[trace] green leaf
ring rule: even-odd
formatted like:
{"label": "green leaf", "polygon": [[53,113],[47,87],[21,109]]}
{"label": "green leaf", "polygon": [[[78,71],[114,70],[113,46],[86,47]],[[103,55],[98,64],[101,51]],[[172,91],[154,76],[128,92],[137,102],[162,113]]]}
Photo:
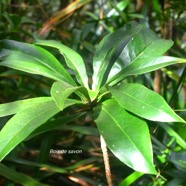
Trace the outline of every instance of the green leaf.
{"label": "green leaf", "polygon": [[1,163],[0,164],[0,175],[6,178],[24,186],[35,186],[33,185],[42,186],[48,186],[45,184],[43,184],[34,179],[33,178],[22,173],[17,172],[14,170],[10,168],[9,168]]}
{"label": "green leaf", "polygon": [[[47,122],[40,126],[29,135],[26,140],[29,140],[31,138],[48,131],[55,130],[60,130],[58,129],[62,130],[67,127],[69,127],[64,125],[79,118],[85,114],[86,113],[79,113],[77,114],[72,114],[69,116],[63,116],[57,119],[50,121]],[[70,124],[69,129],[71,126]]]}
{"label": "green leaf", "polygon": [[[52,86],[51,91],[50,91],[53,98],[60,110],[63,110],[64,108],[65,101],[72,93],[76,92],[77,96],[78,95],[84,100],[86,99],[84,94],[82,94],[79,90],[83,89],[83,87],[74,87],[66,83],[62,82],[54,82]],[[83,104],[82,102],[77,100],[76,103]],[[87,94],[88,97],[88,92],[86,92]]]}
{"label": "green leaf", "polygon": [[110,72],[109,77],[111,76],[111,79],[107,82],[112,82],[113,80],[117,80],[113,83],[111,84],[115,84],[117,83],[126,77],[130,75],[134,75],[141,74],[155,70],[164,67],[168,65],[174,64],[178,62],[185,62],[186,60],[178,58],[170,57],[166,56],[158,57],[160,56],[166,52],[173,44],[172,40],[167,40],[159,38],[154,32],[149,29],[145,28],[143,28],[137,33],[135,35],[126,46],[121,53],[117,62],[113,67]]}
{"label": "green leaf", "polygon": [[[16,112],[19,110],[19,112],[9,120],[3,128],[0,133],[0,160],[1,160],[17,145],[22,141],[31,133],[37,128],[44,123],[49,119],[60,111],[60,110],[55,103],[52,98],[50,100],[49,98],[39,104],[37,103],[39,102],[32,103],[31,106],[25,109],[21,109],[15,110],[13,111]],[[65,102],[64,108],[77,103],[77,101],[75,100],[67,99]],[[22,102],[23,108],[25,108],[25,107]],[[24,102],[25,104],[28,102]]]}
{"label": "green leaf", "polygon": [[[108,1],[112,8],[113,6],[113,9],[111,9],[116,11],[114,12],[113,10],[113,13],[111,11],[111,15],[114,13],[115,14],[117,15],[117,13],[119,17],[123,19],[124,22],[127,22],[127,17],[123,10],[127,7],[126,6],[130,3],[130,0],[125,0],[123,5],[122,3],[121,5],[121,2],[117,4],[116,3],[116,2],[111,1],[113,0],[108,0]],[[110,16],[108,15],[107,15],[108,17]]]}
{"label": "green leaf", "polygon": [[72,78],[69,74],[55,57],[49,52],[41,47],[30,44],[9,40],[1,40],[0,43],[1,51],[0,49],[0,54],[2,62],[0,64],[1,65],[26,72],[34,74],[38,74],[54,79],[54,80],[63,81],[72,85],[76,85]]}
{"label": "green leaf", "polygon": [[33,131],[38,127],[44,123],[50,118],[56,114],[60,111],[53,100],[52,100],[41,103],[38,107],[38,104],[31,106],[30,107],[26,109],[21,111],[12,117],[6,124],[0,132],[0,160],[1,160],[17,145],[22,141]]}
{"label": "green leaf", "polygon": [[[51,94],[53,98],[60,110],[63,110],[64,108],[65,100],[74,92],[80,88],[82,87],[74,87],[68,84],[60,82],[54,82],[51,89]],[[81,104],[83,103],[81,102],[80,102]]]}
{"label": "green leaf", "polygon": [[112,87],[108,87],[111,92],[113,96],[120,105],[127,110],[137,115],[146,119],[154,121],[167,122],[186,122],[175,113],[174,112],[160,95],[148,89],[144,86],[143,85],[130,83],[129,84],[125,83],[127,84],[121,84],[117,86]]}
{"label": "green leaf", "polygon": [[107,145],[114,155],[124,163],[135,170],[141,172],[153,174],[157,174],[153,164],[152,150],[149,132],[148,127],[145,121],[125,111],[113,98],[104,102],[101,106],[97,106],[94,111],[95,117],[95,121],[101,134],[106,142]]}
{"label": "green leaf", "polygon": [[57,41],[51,40],[38,40],[34,43],[37,45],[52,47],[58,49],[61,54],[63,55],[68,66],[72,69],[73,69],[76,75],[77,79],[81,85],[85,86],[87,89],[89,88],[88,83],[88,77],[86,71],[85,65],[83,60],[81,56],[76,52],[68,47]]}
{"label": "green leaf", "polygon": [[18,113],[25,110],[25,109],[29,109],[27,108],[31,107],[35,106],[36,107],[40,105],[41,103],[43,106],[47,106],[50,102],[54,102],[53,101],[51,97],[37,97],[39,98],[34,98],[23,100],[21,100],[13,102],[8,103],[0,104],[0,117],[6,116]]}
{"label": "green leaf", "polygon": [[181,63],[185,63],[186,61],[186,59],[179,58],[175,57],[166,56],[162,56],[160,57],[156,57],[150,58],[152,57],[146,58],[139,58],[134,62],[130,64],[125,68],[118,73],[112,78],[107,82],[108,84],[113,85],[118,83],[128,76],[134,75],[138,75],[153,71],[161,68],[166,66]]}
{"label": "green leaf", "polygon": [[4,66],[18,70],[20,70],[28,73],[42,75],[49,78],[59,81],[61,80],[61,77],[57,74],[49,69],[45,66],[39,63],[34,59],[30,57],[29,56],[19,52],[14,51],[7,56],[5,60],[3,60],[0,64],[2,66]]}
{"label": "green leaf", "polygon": [[120,186],[130,186],[132,184],[138,179],[144,175],[144,174],[140,172],[136,172],[136,171],[132,173],[123,180],[119,185]]}
{"label": "green leaf", "polygon": [[122,57],[124,62],[128,64],[135,62],[137,59],[142,58],[158,57],[165,53],[173,44],[173,41],[169,40],[162,39],[157,36],[153,31],[147,28],[143,28],[133,37],[127,45],[122,52],[120,57]]}
{"label": "green leaf", "polygon": [[[132,2],[129,0],[124,0],[126,1],[122,1],[120,2],[115,5],[114,1],[113,4],[113,9],[107,13],[107,17],[116,16],[120,15],[123,10]],[[123,17],[126,18],[126,16]]]}
{"label": "green leaf", "polygon": [[[16,113],[6,124],[0,132],[0,161],[17,145],[21,142],[30,134],[37,128],[47,121],[49,119],[60,111],[53,99],[51,97],[49,98],[36,98],[36,102],[34,99],[30,100],[20,101],[20,104],[18,100],[18,108],[16,108],[16,103],[10,104],[12,103],[8,103],[6,106],[13,106],[11,107],[10,108],[11,112],[3,115],[8,115]],[[71,99],[66,99],[65,101],[64,108],[76,104],[78,104],[80,101],[75,100]],[[30,103],[30,106],[26,106],[27,103]],[[8,107],[5,108],[6,111]],[[6,113],[4,110],[2,111]]]}
{"label": "green leaf", "polygon": [[130,41],[134,36],[134,35],[140,31],[143,27],[135,22],[129,22],[121,28],[113,33],[109,34],[110,35],[105,36],[98,46],[93,59],[93,68],[94,72],[93,77],[93,84],[92,89],[95,90],[99,90],[100,87],[106,82],[111,69],[114,63],[117,59],[125,47]]}

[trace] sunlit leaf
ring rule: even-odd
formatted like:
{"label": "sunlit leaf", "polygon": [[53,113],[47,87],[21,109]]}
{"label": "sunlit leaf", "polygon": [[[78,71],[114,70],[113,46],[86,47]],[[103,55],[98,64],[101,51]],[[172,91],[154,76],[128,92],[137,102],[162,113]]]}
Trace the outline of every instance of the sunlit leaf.
{"label": "sunlit leaf", "polygon": [[[171,40],[167,40],[159,38],[154,32],[149,29],[145,28],[143,28],[133,37],[123,50],[119,57],[117,62],[113,67],[110,72],[109,77],[111,77],[108,82],[112,82],[112,84],[116,84],[122,80],[126,77],[132,75],[136,75],[145,73],[159,69],[163,67],[177,63],[186,62],[186,60],[174,57],[165,56],[159,57],[163,54],[174,44]],[[116,80],[113,82],[111,81]]]}
{"label": "sunlit leaf", "polygon": [[[20,112],[13,116],[6,124],[0,132],[0,160],[1,160],[17,145],[22,141],[32,132],[37,128],[47,121],[49,119],[60,111],[53,99],[51,97],[51,100],[47,100],[39,105],[38,104],[37,102],[31,106],[23,110],[20,110]],[[74,100],[67,99],[65,103],[64,108],[77,103],[77,102],[78,101]]]}
{"label": "sunlit leaf", "polygon": [[144,58],[139,59],[134,63],[132,63],[118,73],[113,78],[109,80],[110,85],[116,84],[118,83],[128,76],[134,75],[138,75],[153,71],[169,65],[177,64],[181,63],[185,63],[186,61],[186,59],[179,58],[175,57],[165,56],[160,56],[162,57]]}
{"label": "sunlit leaf", "polygon": [[1,160],[17,145],[22,141],[34,130],[42,124],[46,122],[47,120],[60,111],[53,100],[52,101],[38,105],[34,105],[18,113],[9,120],[0,132],[0,160]]}
{"label": "sunlit leaf", "polygon": [[[53,98],[60,110],[63,110],[65,102],[65,101],[72,93],[81,88],[82,87],[74,87],[68,84],[60,82],[54,82],[51,88],[51,94]],[[81,104],[83,103],[79,101],[80,105]]]}
{"label": "sunlit leaf", "polygon": [[134,172],[125,178],[119,185],[120,186],[129,186],[134,183],[135,183],[135,181],[144,175],[144,173],[138,172],[134,171],[136,172]]}
{"label": "sunlit leaf", "polygon": [[43,76],[59,81],[61,80],[61,77],[57,74],[46,67],[39,63],[35,60],[24,54],[22,54],[18,52],[13,52],[13,53],[9,55],[2,63],[1,61],[0,65],[4,66],[18,70],[19,70],[33,74],[43,75]]}
{"label": "sunlit leaf", "polygon": [[68,66],[72,69],[73,69],[77,78],[77,79],[81,85],[84,85],[87,89],[88,87],[88,77],[86,71],[85,65],[83,60],[81,56],[73,50],[68,47],[57,41],[51,40],[39,40],[35,42],[36,45],[47,46],[52,47],[58,49],[61,54],[63,55]]}
{"label": "sunlit leaf", "polygon": [[76,85],[72,78],[69,74],[55,57],[49,52],[41,47],[30,44],[15,41],[9,40],[1,40],[0,43],[0,56],[2,57],[2,61],[0,65],[6,66],[12,68],[26,72],[34,74],[38,74],[54,79],[54,80],[63,81],[72,85]]}
{"label": "sunlit leaf", "polygon": [[95,115],[95,120],[98,127],[99,131],[105,140],[109,148],[117,158],[130,167],[137,171],[146,173],[155,174],[156,172],[153,164],[152,151],[151,143],[150,138],[148,127],[145,121],[125,111],[113,98],[104,102],[101,106],[97,106],[94,111]]}
{"label": "sunlit leaf", "polygon": [[50,102],[54,102],[53,101],[51,97],[39,97],[37,98],[33,98],[22,100],[20,100],[8,103],[0,104],[0,117],[6,116],[18,113],[25,110],[25,109],[29,109],[27,108],[34,106],[39,106],[40,104],[44,106],[44,105],[47,106]]}
{"label": "sunlit leaf", "polygon": [[111,69],[114,63],[117,59],[125,47],[130,41],[134,36],[134,35],[140,31],[143,27],[135,22],[129,22],[121,28],[114,32],[104,37],[98,46],[94,56],[93,63],[94,74],[93,75],[93,87],[92,85],[93,90],[97,90],[106,82]]}
{"label": "sunlit leaf", "polygon": [[113,96],[122,107],[131,112],[146,119],[154,121],[167,122],[186,122],[176,114],[169,106],[163,98],[158,94],[148,89],[144,86],[139,84],[128,83],[124,84],[124,83],[117,86],[111,87],[109,87],[109,88]]}

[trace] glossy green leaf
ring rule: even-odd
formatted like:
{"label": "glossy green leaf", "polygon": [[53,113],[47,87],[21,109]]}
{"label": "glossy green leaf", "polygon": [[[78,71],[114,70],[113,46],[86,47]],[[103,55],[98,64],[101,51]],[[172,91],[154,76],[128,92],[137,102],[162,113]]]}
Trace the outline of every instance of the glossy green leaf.
{"label": "glossy green leaf", "polygon": [[134,36],[134,35],[140,31],[143,27],[135,22],[129,22],[121,28],[113,33],[109,34],[110,35],[105,36],[98,46],[93,59],[93,68],[94,72],[93,77],[93,84],[92,89],[94,90],[98,90],[107,80],[110,70],[122,51]]}
{"label": "glossy green leaf", "polygon": [[129,84],[125,83],[127,84],[121,84],[117,86],[112,87],[108,87],[111,92],[113,96],[122,107],[131,112],[132,112],[137,115],[146,119],[154,121],[167,122],[184,122],[184,120],[174,113],[174,112],[160,95],[148,89],[144,86],[143,85],[130,83]]}
{"label": "glossy green leaf", "polygon": [[144,174],[140,172],[136,172],[136,171],[132,173],[123,180],[119,185],[120,186],[130,186],[130,185],[135,183],[135,181],[144,175]]}
{"label": "glossy green leaf", "polygon": [[51,89],[51,94],[53,98],[60,110],[63,110],[65,102],[66,99],[74,92],[78,89],[80,88],[78,87],[74,87],[68,84],[60,82],[54,82]]}
{"label": "glossy green leaf", "polygon": [[52,40],[38,40],[34,43],[37,45],[46,46],[52,47],[58,49],[61,54],[63,55],[68,66],[72,69],[73,69],[80,84],[84,86],[88,89],[88,77],[86,71],[85,65],[83,60],[81,56],[73,50],[59,42]]}
{"label": "glossy green leaf", "polygon": [[18,113],[24,111],[24,110],[29,108],[30,107],[36,106],[36,107],[40,105],[41,103],[43,106],[47,106],[51,101],[52,103],[52,98],[50,97],[37,97],[39,98],[34,98],[22,100],[12,102],[8,103],[0,104],[0,117],[6,116]]}
{"label": "glossy green leaf", "polygon": [[160,56],[166,52],[173,44],[172,40],[167,40],[159,38],[154,32],[149,29],[145,28],[143,28],[134,36],[126,46],[120,55],[117,64],[112,68],[109,76],[113,77],[108,81],[110,82],[114,80],[115,85],[117,83],[126,77],[132,75],[142,74],[148,72],[156,70],[160,68],[180,62],[186,62],[186,60],[184,59],[177,58],[165,56],[159,57]]}
{"label": "glossy green leaf", "polygon": [[96,99],[99,92],[100,91],[94,91],[89,89],[88,92],[89,97],[91,101],[94,101]]}
{"label": "glossy green leaf", "polygon": [[11,168],[9,168],[3,164],[1,162],[0,165],[0,175],[10,180],[14,181],[14,182],[24,186],[48,186],[45,184],[43,184],[34,179],[33,178],[22,173],[17,172]]}
{"label": "glossy green leaf", "polygon": [[[60,110],[55,103],[51,97],[51,99],[47,98],[45,102],[41,102],[38,106],[38,102],[35,103],[37,104],[30,104],[33,105],[25,109],[19,109],[19,113],[18,113],[9,120],[0,132],[0,160],[1,160],[17,145],[22,141],[31,133],[37,128],[44,123],[53,116],[59,112],[60,112]],[[77,101],[75,100],[67,99],[65,102],[64,108],[77,103]]]}
{"label": "glossy green leaf", "polygon": [[161,68],[166,66],[181,63],[185,63],[186,61],[186,59],[179,58],[175,57],[166,56],[162,56],[160,57],[156,57],[150,58],[152,57],[146,58],[139,58],[134,62],[130,64],[125,68],[118,73],[114,77],[109,80],[110,85],[113,85],[118,83],[128,76],[134,75],[138,75],[153,71]]}
{"label": "glossy green leaf", "polygon": [[34,59],[25,54],[23,54],[19,52],[13,51],[15,52],[10,53],[9,56],[7,56],[5,60],[3,60],[0,64],[2,66],[4,66],[18,70],[20,70],[28,73],[42,75],[49,78],[59,81],[61,80],[60,76],[43,65],[39,63]]}
{"label": "glossy green leaf", "polygon": [[143,28],[134,36],[126,46],[122,52],[120,56],[124,62],[128,64],[133,63],[137,61],[137,59],[154,57],[158,57],[165,53],[173,44],[173,41],[169,40],[162,39],[156,35],[153,31],[147,28]]}
{"label": "glossy green leaf", "polygon": [[90,101],[89,94],[86,88],[84,87],[79,87],[75,86],[75,87],[63,82],[54,82],[51,88],[51,94],[57,105],[62,111],[63,109],[64,103],[67,98],[73,93],[77,94],[80,98],[81,98],[82,102],[77,100],[77,103],[82,104],[86,103]]}
{"label": "glossy green leaf", "polygon": [[26,109],[21,111],[12,117],[6,124],[0,132],[0,160],[1,160],[17,145],[22,141],[33,131],[38,127],[44,123],[50,118],[56,114],[60,111],[55,102],[51,99],[52,100],[41,103],[38,107],[38,104],[31,106],[30,107]]}
{"label": "glossy green leaf", "polygon": [[29,73],[38,74],[60,81],[64,81],[72,85],[76,85],[72,78],[69,74],[55,57],[49,52],[41,47],[30,44],[9,40],[1,40],[0,43],[1,51],[0,49],[0,54],[2,62],[0,64],[1,65],[5,66],[19,70],[24,71]]}
{"label": "glossy green leaf", "polygon": [[106,142],[107,145],[114,155],[124,163],[135,170],[141,172],[153,174],[157,174],[153,164],[152,150],[149,132],[148,127],[145,121],[125,111],[113,98],[104,102],[101,106],[97,106],[94,111],[95,117],[95,121],[101,134]]}

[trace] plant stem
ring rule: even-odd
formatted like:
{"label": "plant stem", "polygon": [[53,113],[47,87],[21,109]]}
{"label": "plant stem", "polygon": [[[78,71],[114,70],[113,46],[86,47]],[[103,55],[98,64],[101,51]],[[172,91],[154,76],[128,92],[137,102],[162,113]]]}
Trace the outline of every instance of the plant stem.
{"label": "plant stem", "polygon": [[160,70],[156,70],[155,72],[154,85],[154,91],[160,94],[161,90],[161,87],[162,75]]}
{"label": "plant stem", "polygon": [[108,185],[109,186],[113,186],[112,183],[111,173],[109,159],[107,148],[104,138],[103,139],[102,134],[100,137],[101,147],[103,155],[105,169],[106,177]]}

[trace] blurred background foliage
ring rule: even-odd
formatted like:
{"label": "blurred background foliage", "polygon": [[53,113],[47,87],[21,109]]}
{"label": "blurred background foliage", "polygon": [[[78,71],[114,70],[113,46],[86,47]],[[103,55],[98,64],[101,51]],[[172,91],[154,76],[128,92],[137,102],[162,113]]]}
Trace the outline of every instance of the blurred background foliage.
{"label": "blurred background foliage", "polygon": [[[175,43],[168,54],[178,57],[186,58],[186,0],[96,0],[10,0],[0,0],[0,39],[11,39],[30,43],[38,38],[59,40],[65,44],[78,52],[83,56],[89,75],[92,75],[92,57],[97,45],[105,35],[116,30],[129,21],[134,20],[152,29],[161,37],[167,39],[172,39]],[[89,115],[81,116],[77,113],[77,119],[71,123],[73,119],[68,114],[73,112],[73,107],[71,111],[67,109],[65,119],[59,114],[49,122],[57,127],[37,136],[30,136],[31,140],[27,140],[11,152],[11,154],[0,163],[0,185],[6,186],[21,185],[39,185],[38,182],[54,186],[61,185],[102,186],[107,185],[106,182],[98,132]],[[110,153],[110,157],[112,176],[114,185],[127,186],[127,185],[140,186],[174,186],[178,185],[183,186],[186,184],[186,126],[180,124],[149,122],[154,154],[154,161],[156,168],[159,172],[159,176],[145,175],[134,171],[124,165],[120,162]],[[185,65],[174,65],[155,72],[127,79],[128,82],[138,82],[157,92],[163,96],[176,112],[186,119],[186,69]],[[4,103],[21,99],[49,95],[49,91],[52,81],[46,78],[35,75],[30,75],[5,68],[0,68],[0,103]],[[64,154],[60,154],[50,153],[50,149],[70,150],[71,149],[76,150],[80,153]],[[0,127],[1,129],[8,118],[0,118]],[[82,150],[81,154],[78,150]]]}

